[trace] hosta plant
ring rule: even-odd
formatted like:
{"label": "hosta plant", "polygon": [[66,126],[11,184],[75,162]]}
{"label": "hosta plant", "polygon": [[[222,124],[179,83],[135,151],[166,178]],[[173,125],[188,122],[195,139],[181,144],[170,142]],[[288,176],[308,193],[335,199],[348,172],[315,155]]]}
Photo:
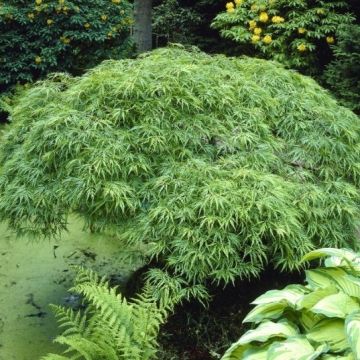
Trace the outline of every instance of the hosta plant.
{"label": "hosta plant", "polygon": [[130,24],[132,20],[132,9],[130,3],[126,0],[1,0],[0,5],[0,91],[8,88],[17,83],[27,83],[44,76],[53,71],[66,71],[78,74],[108,58],[120,58],[129,54],[131,48],[130,35]]}
{"label": "hosta plant", "polygon": [[326,257],[323,267],[306,271],[306,285],[290,285],[281,290],[270,290],[252,302],[257,306],[244,318],[244,323],[254,323],[254,329],[248,331],[235,343],[227,351],[221,360],[305,360],[318,359],[329,360],[333,359],[354,360],[360,359],[360,254],[350,250],[325,248],[311,252],[305,256],[303,260],[311,260]]}
{"label": "hosta plant", "polygon": [[61,327],[65,329],[61,335],[56,338],[55,342],[63,345],[65,350],[63,355],[50,354],[42,358],[45,360],[80,359],[89,360],[147,360],[156,358],[157,346],[156,340],[160,326],[164,321],[176,302],[175,297],[171,299],[164,293],[160,302],[152,296],[153,289],[147,285],[140,296],[128,302],[115,288],[110,287],[107,281],[90,270],[78,268],[74,287],[70,290],[72,294],[78,296],[83,300],[84,310],[76,311],[72,309],[53,305],[53,309]]}
{"label": "hosta plant", "polygon": [[222,36],[243,44],[253,44],[255,50],[261,55],[281,62],[289,67],[300,69],[308,73],[313,72],[327,56],[325,54],[330,52],[329,46],[337,41],[336,34],[339,26],[353,22],[353,16],[346,12],[347,6],[346,1],[332,0],[317,0],[313,1],[293,0],[235,0],[226,3],[226,11],[217,16],[212,25],[220,31]]}
{"label": "hosta plant", "polygon": [[134,60],[106,61],[78,79],[58,74],[25,92],[10,109],[12,122],[2,145],[0,187],[0,217],[19,233],[49,236],[58,234],[67,227],[68,214],[78,214],[92,231],[110,231],[122,249],[127,245],[138,248],[169,273],[194,284],[227,283],[239,278],[255,276],[269,263],[288,270],[298,266],[299,259],[315,246],[357,246],[355,232],[360,213],[359,187],[360,183],[360,122],[355,114],[341,106],[311,79],[285,69],[276,63],[249,58],[239,59],[207,55],[196,50],[186,51],[180,47],[159,49]]}

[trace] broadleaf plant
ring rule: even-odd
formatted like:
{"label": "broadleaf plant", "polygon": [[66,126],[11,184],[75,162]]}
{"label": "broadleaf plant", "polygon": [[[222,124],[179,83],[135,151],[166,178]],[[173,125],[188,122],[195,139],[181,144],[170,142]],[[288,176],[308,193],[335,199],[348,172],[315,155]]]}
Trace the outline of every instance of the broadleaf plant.
{"label": "broadleaf plant", "polygon": [[[227,350],[222,360],[242,360],[259,359],[276,360],[333,359],[354,360],[359,359],[360,353],[360,254],[347,249],[336,249],[326,248],[313,251],[304,257],[304,261],[327,257],[324,266],[316,269],[307,271],[307,282],[305,286],[299,285],[289,285],[285,289],[268,291],[253,302],[256,306],[244,319],[245,323],[253,323],[255,328],[246,332],[242,337]],[[315,274],[319,274],[316,284],[312,278]],[[356,286],[357,292],[348,291]],[[269,312],[270,307],[278,311]],[[343,286],[349,283],[349,287]]]}
{"label": "broadleaf plant", "polygon": [[76,214],[85,220],[85,227],[94,231],[111,231],[121,247],[129,245],[143,249],[144,253],[172,276],[179,277],[203,295],[203,289],[195,287],[210,282],[225,284],[240,278],[256,276],[270,263],[282,269],[294,269],[305,254],[314,247],[357,247],[356,228],[360,213],[359,201],[360,169],[360,122],[355,114],[341,106],[313,80],[269,61],[246,58],[241,59],[207,55],[195,49],[186,50],[180,46],[159,49],[131,60],[106,61],[83,76],[75,78],[58,74],[24,92],[11,108],[11,124],[2,145],[0,161],[2,168],[0,179],[0,217],[21,235],[56,236],[66,229],[69,214]]}

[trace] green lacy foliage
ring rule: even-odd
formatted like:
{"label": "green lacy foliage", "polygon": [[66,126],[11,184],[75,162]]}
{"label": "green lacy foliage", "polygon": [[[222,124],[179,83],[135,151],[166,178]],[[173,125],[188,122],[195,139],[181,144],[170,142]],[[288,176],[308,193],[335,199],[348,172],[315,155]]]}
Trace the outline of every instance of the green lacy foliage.
{"label": "green lacy foliage", "polygon": [[181,48],[163,48],[134,60],[106,61],[80,78],[56,76],[28,90],[11,110],[12,123],[3,144],[0,161],[3,170],[0,179],[0,217],[20,234],[53,235],[65,229],[68,213],[77,213],[93,231],[114,231],[120,245],[139,246],[173,273],[190,281],[202,283],[208,280],[227,283],[237,278],[257,275],[267,263],[289,269],[297,266],[298,260],[314,246],[355,246],[356,221],[359,217],[360,153],[360,123],[358,117],[348,109],[341,107],[313,80],[282,68],[279,64],[257,59],[239,59],[207,55],[196,50],[186,51]]}
{"label": "green lacy foliage", "polygon": [[219,14],[215,19],[212,26],[220,30],[222,36],[243,44],[252,43],[258,53],[282,63],[289,67],[300,69],[308,73],[314,72],[315,68],[324,56],[324,52],[329,51],[329,44],[333,44],[336,40],[337,28],[343,24],[350,24],[353,20],[352,15],[343,12],[347,7],[346,1],[322,0],[309,1],[299,0],[237,0],[226,4],[227,12]]}
{"label": "green lacy foliage", "polygon": [[244,322],[256,324],[256,328],[247,332],[235,343],[227,351],[221,360],[240,360],[261,359],[284,360],[318,359],[329,360],[334,359],[353,360],[360,359],[360,255],[349,250],[327,249],[314,250],[306,256],[305,261],[325,257],[325,267],[306,271],[306,286],[298,285],[290,285],[282,290],[270,290],[252,302],[257,306],[245,317]]}
{"label": "green lacy foliage", "polygon": [[338,40],[336,44],[333,48],[335,58],[329,65],[324,73],[325,83],[344,104],[358,113],[360,113],[360,25],[353,25],[341,27],[338,33]]}
{"label": "green lacy foliage", "polygon": [[81,72],[107,58],[120,58],[128,54],[131,48],[129,37],[129,25],[132,21],[131,16],[131,5],[125,0],[82,0],[78,1],[64,0],[5,0],[0,2],[0,88],[4,89],[18,82],[23,83],[30,82],[53,71],[69,71],[75,73]]}
{"label": "green lacy foliage", "polygon": [[168,312],[173,308],[173,301],[164,295],[161,302],[154,299],[152,295],[153,289],[147,285],[141,295],[129,302],[123,297],[103,279],[99,278],[97,274],[91,271],[78,268],[75,285],[70,291],[82,297],[86,307],[85,311],[76,311],[59,306],[52,306],[61,327],[65,329],[61,336],[56,338],[55,342],[66,346],[66,355],[48,354],[43,360],[79,359],[92,360],[146,360],[156,358],[157,346],[157,337],[160,325],[166,320]]}

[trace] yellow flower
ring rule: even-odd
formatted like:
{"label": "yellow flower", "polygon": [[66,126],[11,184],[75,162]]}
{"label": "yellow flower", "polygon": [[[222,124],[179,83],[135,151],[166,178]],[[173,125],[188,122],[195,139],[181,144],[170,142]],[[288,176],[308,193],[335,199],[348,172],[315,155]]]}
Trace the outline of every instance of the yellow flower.
{"label": "yellow flower", "polygon": [[272,37],[270,35],[266,35],[263,39],[263,42],[266,44],[270,44],[272,41]]}
{"label": "yellow flower", "polygon": [[35,58],[35,62],[36,64],[40,64],[42,61],[41,57],[40,56],[36,56]]}
{"label": "yellow flower", "polygon": [[38,12],[41,12],[41,6],[35,6],[35,10]]}
{"label": "yellow flower", "polygon": [[258,27],[254,28],[254,34],[256,35],[260,35],[262,33],[262,29]]}
{"label": "yellow flower", "polygon": [[328,44],[334,44],[335,42],[335,38],[333,36],[330,36],[326,37],[326,40]]}
{"label": "yellow flower", "polygon": [[234,7],[234,3],[233,2],[230,2],[226,3],[226,8],[227,10],[235,8]]}
{"label": "yellow flower", "polygon": [[276,16],[272,17],[272,22],[275,24],[283,23],[285,20],[283,17],[279,16]]}
{"label": "yellow flower", "polygon": [[260,39],[260,36],[258,35],[253,35],[252,37],[252,41],[253,43],[257,43]]}
{"label": "yellow flower", "polygon": [[65,2],[65,0],[60,0],[58,1],[60,5],[63,5]]}
{"label": "yellow flower", "polygon": [[305,52],[307,49],[306,45],[302,43],[303,44],[298,45],[297,47],[298,51],[303,52]]}
{"label": "yellow flower", "polygon": [[228,13],[232,13],[236,11],[235,10],[234,8],[228,8],[227,11]]}
{"label": "yellow flower", "polygon": [[91,24],[89,23],[85,23],[84,26],[87,30],[88,29],[91,27]]}
{"label": "yellow flower", "polygon": [[120,4],[121,0],[112,0],[112,3],[116,4]]}
{"label": "yellow flower", "polygon": [[306,33],[306,29],[304,28],[298,28],[298,33],[301,34],[305,34]]}
{"label": "yellow flower", "polygon": [[258,10],[258,6],[255,4],[254,3],[251,7],[251,11],[257,11]]}
{"label": "yellow flower", "polygon": [[35,0],[36,5],[41,5],[42,1],[43,0]]}
{"label": "yellow flower", "polygon": [[110,32],[107,34],[108,38],[111,38],[113,34],[114,33]]}
{"label": "yellow flower", "polygon": [[108,18],[108,16],[106,15],[102,15],[101,18],[102,21],[106,21]]}
{"label": "yellow flower", "polygon": [[124,9],[123,11],[122,9],[120,12],[121,15],[124,15],[125,13]]}
{"label": "yellow flower", "polygon": [[239,6],[241,6],[243,4],[243,0],[234,0],[236,5]]}
{"label": "yellow flower", "polygon": [[257,23],[255,20],[251,20],[250,22],[249,20],[249,26],[250,30],[254,29],[256,27]]}
{"label": "yellow flower", "polygon": [[30,20],[33,20],[35,16],[33,13],[28,13],[27,15]]}
{"label": "yellow flower", "polygon": [[47,25],[49,25],[49,26],[53,24],[54,21],[51,19],[47,19]]}
{"label": "yellow flower", "polygon": [[70,39],[64,36],[61,36],[60,39],[64,44],[68,44],[72,41]]}
{"label": "yellow flower", "polygon": [[268,21],[269,17],[267,13],[265,12],[261,12],[259,18],[260,21],[266,23]]}
{"label": "yellow flower", "polygon": [[324,9],[320,8],[316,10],[316,13],[319,15],[323,15],[325,13]]}

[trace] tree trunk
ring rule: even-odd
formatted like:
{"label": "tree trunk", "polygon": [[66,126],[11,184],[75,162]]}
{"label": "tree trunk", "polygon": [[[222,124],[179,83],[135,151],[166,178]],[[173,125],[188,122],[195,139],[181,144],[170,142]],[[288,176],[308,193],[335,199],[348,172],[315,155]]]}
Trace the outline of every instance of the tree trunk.
{"label": "tree trunk", "polygon": [[134,40],[137,47],[137,52],[140,53],[148,51],[152,49],[152,0],[134,0],[134,13],[135,17],[134,36]]}

